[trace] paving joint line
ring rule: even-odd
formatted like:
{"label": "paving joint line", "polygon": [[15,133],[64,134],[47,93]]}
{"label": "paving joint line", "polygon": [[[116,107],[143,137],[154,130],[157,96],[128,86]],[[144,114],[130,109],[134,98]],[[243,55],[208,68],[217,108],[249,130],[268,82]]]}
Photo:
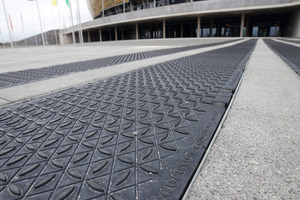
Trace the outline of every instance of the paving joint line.
{"label": "paving joint line", "polygon": [[182,200],[186,200],[188,198],[189,192],[192,188],[194,184],[208,157],[213,147],[215,142],[219,135],[221,130],[222,129],[226,119],[227,119],[229,113],[232,108],[233,103],[236,97],[242,83],[245,73],[245,72],[247,69],[251,59],[253,58],[253,53],[255,48],[257,44],[257,41],[251,53],[251,55],[248,60],[246,65],[245,66],[245,70],[244,70],[237,86],[229,103],[223,116],[221,120],[207,149],[193,177],[186,190],[182,199]]}
{"label": "paving joint line", "polygon": [[[272,48],[270,44],[269,44],[266,42],[270,39],[264,39],[263,41],[266,46],[274,53],[285,66],[289,68],[289,70],[293,71],[293,75],[294,73],[299,79],[300,77],[300,63],[298,63],[298,66],[294,63],[288,58],[284,55],[283,55],[273,48]],[[284,42],[282,42],[275,40],[272,39],[273,42],[281,43],[283,44],[292,46],[300,49],[300,46],[296,46],[292,44],[288,44]],[[295,69],[299,72],[296,72],[294,68],[297,68]]]}
{"label": "paving joint line", "polygon": [[0,99],[2,99],[9,102],[13,102],[13,101],[6,98],[0,96]]}

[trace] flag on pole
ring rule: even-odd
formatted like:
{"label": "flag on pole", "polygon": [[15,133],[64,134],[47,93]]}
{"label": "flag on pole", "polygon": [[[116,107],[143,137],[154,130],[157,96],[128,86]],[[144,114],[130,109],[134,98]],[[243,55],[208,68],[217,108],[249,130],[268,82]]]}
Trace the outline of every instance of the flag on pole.
{"label": "flag on pole", "polygon": [[68,7],[70,7],[70,5],[69,0],[65,0]]}
{"label": "flag on pole", "polygon": [[9,14],[9,19],[11,27],[12,33],[13,31],[13,26],[11,18],[11,16]]}
{"label": "flag on pole", "polygon": [[52,6],[57,6],[57,0],[52,0]]}

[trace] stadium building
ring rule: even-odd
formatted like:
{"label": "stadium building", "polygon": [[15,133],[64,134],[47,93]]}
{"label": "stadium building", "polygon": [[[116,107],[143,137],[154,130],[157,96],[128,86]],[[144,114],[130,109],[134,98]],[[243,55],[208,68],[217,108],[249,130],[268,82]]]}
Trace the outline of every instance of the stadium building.
{"label": "stadium building", "polygon": [[[201,0],[86,0],[94,20],[82,24],[84,42],[108,41],[115,40],[142,39],[167,38],[204,37],[300,37],[300,0]],[[67,40],[70,44],[72,40],[72,28],[69,28],[64,31]],[[78,32],[78,27],[74,26],[77,42],[79,41]]]}

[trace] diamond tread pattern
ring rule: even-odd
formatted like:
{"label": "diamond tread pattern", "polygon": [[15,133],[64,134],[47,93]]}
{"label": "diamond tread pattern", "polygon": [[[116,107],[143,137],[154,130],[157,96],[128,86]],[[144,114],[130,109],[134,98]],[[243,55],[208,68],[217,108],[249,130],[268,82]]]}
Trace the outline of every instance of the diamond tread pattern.
{"label": "diamond tread pattern", "polygon": [[265,43],[278,55],[297,73],[300,77],[300,48],[295,46],[283,43],[268,39],[264,39]]}
{"label": "diamond tread pattern", "polygon": [[165,55],[167,55],[190,50],[224,44],[229,43],[234,41],[232,40],[230,41],[221,42],[215,43],[205,44],[193,46],[183,47],[169,49],[157,50],[121,55],[103,58],[86,61],[64,64],[42,68],[24,70],[13,72],[4,73],[0,74],[0,88],[3,88],[15,86],[21,84],[33,82],[47,79],[61,76],[66,75],[71,73],[84,71],[101,68],[134,61]]}
{"label": "diamond tread pattern", "polygon": [[0,199],[111,199],[115,200],[128,199],[180,199],[202,158],[225,111],[225,105],[230,101],[233,91],[237,85],[247,61],[257,40],[250,40],[234,46],[183,58],[139,69],[100,81],[68,89],[48,95],[1,108],[0,115]]}

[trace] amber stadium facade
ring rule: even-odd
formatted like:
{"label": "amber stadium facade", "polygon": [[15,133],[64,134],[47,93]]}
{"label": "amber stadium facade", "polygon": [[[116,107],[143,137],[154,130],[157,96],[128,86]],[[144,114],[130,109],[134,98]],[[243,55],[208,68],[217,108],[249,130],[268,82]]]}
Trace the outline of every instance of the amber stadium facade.
{"label": "amber stadium facade", "polygon": [[[93,42],[117,40],[140,39],[171,38],[202,37],[300,37],[300,0],[200,0],[86,0],[94,20],[82,24],[84,42]],[[63,31],[67,40],[71,42],[72,27]],[[74,26],[77,43],[79,40],[77,26]]]}

